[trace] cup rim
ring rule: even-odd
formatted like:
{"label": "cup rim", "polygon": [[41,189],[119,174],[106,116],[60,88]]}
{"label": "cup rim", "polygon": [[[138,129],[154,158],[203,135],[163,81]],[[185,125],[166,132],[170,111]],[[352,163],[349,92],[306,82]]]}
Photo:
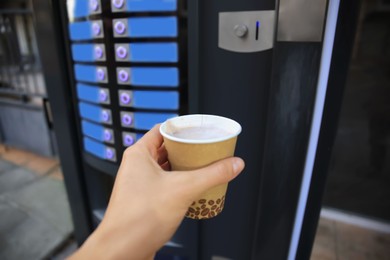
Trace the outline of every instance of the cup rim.
{"label": "cup rim", "polygon": [[[190,144],[205,144],[221,142],[233,138],[237,136],[241,133],[242,129],[241,125],[236,121],[232,119],[226,117],[208,114],[190,114],[188,115],[178,116],[167,120],[161,124],[159,129],[160,133],[163,137],[176,142]],[[233,133],[226,135],[222,137],[206,139],[189,139],[179,138],[171,135],[165,132],[165,129],[167,122],[174,120],[178,120],[179,118],[183,119],[190,117],[201,117],[199,116],[205,117],[209,117],[216,118],[220,120],[224,120],[229,122],[229,123],[233,124],[236,129],[237,130]]]}

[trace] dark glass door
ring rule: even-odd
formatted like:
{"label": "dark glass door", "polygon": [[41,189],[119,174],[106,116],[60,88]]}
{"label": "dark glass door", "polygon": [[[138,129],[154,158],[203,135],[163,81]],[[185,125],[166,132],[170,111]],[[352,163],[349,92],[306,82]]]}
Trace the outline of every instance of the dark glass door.
{"label": "dark glass door", "polygon": [[328,183],[326,188],[324,202],[325,206],[359,214],[365,216],[390,222],[390,77],[390,16],[388,12],[370,12],[363,6],[361,13],[361,20],[356,37],[353,56],[351,61],[347,83],[345,90],[340,119],[331,162],[329,169]]}

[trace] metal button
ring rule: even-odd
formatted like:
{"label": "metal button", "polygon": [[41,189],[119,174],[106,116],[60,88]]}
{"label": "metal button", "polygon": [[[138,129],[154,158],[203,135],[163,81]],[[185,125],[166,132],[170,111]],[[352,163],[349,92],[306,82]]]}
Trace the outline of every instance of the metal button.
{"label": "metal button", "polygon": [[131,98],[129,94],[127,93],[121,93],[120,96],[121,103],[125,104],[129,104],[131,100]]}
{"label": "metal button", "polygon": [[126,28],[125,24],[121,21],[117,21],[114,26],[115,31],[119,34],[121,35],[125,33]]}
{"label": "metal button", "polygon": [[99,3],[98,0],[90,0],[90,7],[92,11],[97,11],[99,7]]}
{"label": "metal button", "polygon": [[99,98],[100,102],[104,102],[107,101],[108,97],[108,95],[106,91],[102,89],[102,90],[99,91]]}
{"label": "metal button", "polygon": [[123,7],[124,5],[124,0],[112,0],[113,5],[117,8],[119,9]]}
{"label": "metal button", "polygon": [[241,38],[245,36],[247,34],[248,30],[247,26],[245,25],[235,25],[234,28],[234,32],[236,36]]}
{"label": "metal button", "polygon": [[105,73],[103,69],[99,68],[97,70],[97,77],[99,81],[103,81],[105,78]]}
{"label": "metal button", "polygon": [[118,57],[122,59],[126,58],[127,54],[127,51],[125,47],[121,46],[120,46],[116,49],[116,53]]}
{"label": "metal button", "polygon": [[122,122],[123,124],[128,126],[131,125],[133,119],[132,118],[129,114],[124,114],[122,118]]}
{"label": "metal button", "polygon": [[112,139],[112,135],[110,130],[105,129],[104,132],[104,141],[111,141]]}
{"label": "metal button", "polygon": [[114,158],[114,152],[111,148],[107,148],[105,154],[107,159],[111,159],[110,160]]}
{"label": "metal button", "polygon": [[92,30],[94,35],[97,36],[101,34],[101,28],[99,24],[95,22],[95,23],[92,24]]}
{"label": "metal button", "polygon": [[128,72],[124,70],[120,70],[118,73],[118,78],[121,82],[125,82],[128,81],[129,77],[129,76]]}
{"label": "metal button", "polygon": [[127,134],[124,136],[124,145],[127,146],[132,146],[130,145],[134,144],[134,139],[131,135]]}
{"label": "metal button", "polygon": [[101,114],[102,120],[105,122],[109,122],[110,120],[110,115],[108,111],[104,110],[103,110]]}
{"label": "metal button", "polygon": [[103,57],[103,50],[100,46],[96,46],[94,49],[95,54],[95,58],[100,59]]}

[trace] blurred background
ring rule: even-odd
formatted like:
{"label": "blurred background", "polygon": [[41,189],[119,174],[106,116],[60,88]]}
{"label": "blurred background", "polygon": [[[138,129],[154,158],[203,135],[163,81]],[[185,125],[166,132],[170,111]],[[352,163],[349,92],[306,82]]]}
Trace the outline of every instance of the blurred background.
{"label": "blurred background", "polygon": [[[113,179],[104,175],[104,184],[91,183],[86,185],[103,185],[104,195],[85,190],[82,196],[88,196],[95,202],[88,202],[80,195],[77,187],[72,186],[74,176],[67,179],[65,169],[73,162],[60,160],[60,146],[54,130],[56,119],[53,115],[51,105],[58,100],[52,100],[48,90],[57,91],[54,82],[64,78],[53,79],[52,70],[68,69],[65,62],[62,67],[44,68],[40,53],[45,52],[54,59],[59,58],[44,47],[57,44],[40,38],[38,21],[48,14],[41,1],[17,0],[0,2],[0,217],[0,259],[63,259],[77,248],[80,241],[76,234],[81,223],[74,225],[75,218],[81,221],[85,204],[96,204],[102,196],[106,202]],[[358,4],[351,49],[347,49],[348,68],[342,76],[346,77],[339,114],[334,123],[336,128],[333,147],[329,146],[331,156],[327,165],[326,182],[322,199],[320,219],[317,226],[313,248],[309,244],[311,259],[317,260],[328,259],[390,259],[390,43],[390,2],[386,0],[363,0]],[[98,210],[93,213],[94,218],[101,218],[104,212]],[[170,258],[162,255],[160,259],[193,259],[189,258]],[[135,132],[134,139],[139,138],[142,132]],[[59,18],[54,14],[53,20],[59,23]],[[180,70],[187,68],[182,63]],[[215,257],[211,259],[231,259]],[[81,183],[90,181],[84,178]],[[63,48],[63,44],[54,48]],[[110,3],[103,4],[109,8]]]}

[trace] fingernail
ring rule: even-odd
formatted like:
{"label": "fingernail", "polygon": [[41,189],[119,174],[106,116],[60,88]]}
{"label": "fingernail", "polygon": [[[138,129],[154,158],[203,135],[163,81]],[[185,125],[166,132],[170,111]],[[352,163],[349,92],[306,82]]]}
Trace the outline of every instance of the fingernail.
{"label": "fingernail", "polygon": [[242,165],[242,161],[239,159],[234,159],[233,164],[233,171],[236,173],[241,169]]}

